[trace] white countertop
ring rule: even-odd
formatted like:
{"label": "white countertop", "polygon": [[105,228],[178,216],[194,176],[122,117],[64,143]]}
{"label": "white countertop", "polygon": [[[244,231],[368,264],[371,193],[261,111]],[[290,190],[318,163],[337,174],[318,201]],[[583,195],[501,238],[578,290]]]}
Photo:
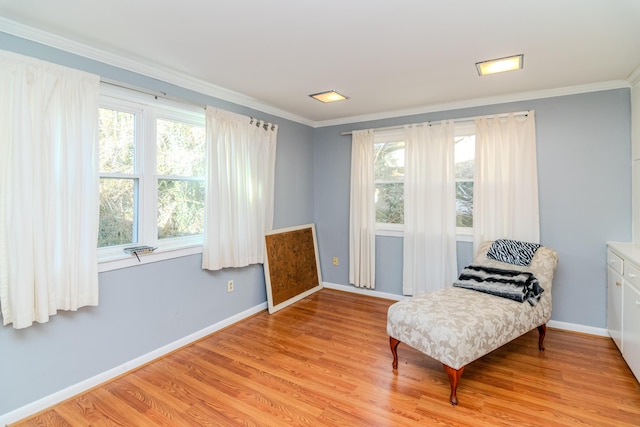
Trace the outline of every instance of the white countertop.
{"label": "white countertop", "polygon": [[608,247],[622,257],[636,264],[640,264],[640,244],[631,242],[607,242]]}

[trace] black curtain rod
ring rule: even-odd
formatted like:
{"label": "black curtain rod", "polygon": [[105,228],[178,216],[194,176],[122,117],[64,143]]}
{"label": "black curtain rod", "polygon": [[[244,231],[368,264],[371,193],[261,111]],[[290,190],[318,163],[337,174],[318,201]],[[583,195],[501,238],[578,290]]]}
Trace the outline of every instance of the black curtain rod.
{"label": "black curtain rod", "polygon": [[[205,109],[207,106],[180,98],[171,96],[162,91],[155,92],[131,85],[129,85],[106,79],[101,79],[101,83],[120,88],[151,96],[155,99],[161,98],[184,104],[193,105]],[[271,124],[271,131],[275,130],[276,125],[265,121],[264,122],[263,126],[266,131]],[[256,120],[256,126],[259,126],[260,119],[250,117],[250,124],[253,124],[253,121]]]}
{"label": "black curtain rod", "polygon": [[165,92],[161,91],[154,92],[149,90],[132,85],[125,84],[110,80],[105,79],[101,79],[101,83],[112,86],[132,91],[146,95],[154,97],[156,100],[160,98],[165,99],[172,101],[195,106],[206,109],[206,105],[201,104],[191,101],[169,95]]}
{"label": "black curtain rod", "polygon": [[[529,114],[530,110],[511,113],[503,113],[491,115],[484,115],[454,119],[432,120],[424,122],[413,124],[423,124],[425,123],[429,125],[433,123],[438,123],[442,121],[452,120],[454,122],[469,122],[481,117],[492,118],[496,116],[501,117],[505,117],[510,114],[514,114],[516,116],[525,116],[525,117]],[[373,131],[393,130],[404,129],[405,124],[398,125],[376,128],[372,128]],[[352,135],[353,131],[346,131],[339,134],[343,136]]]}

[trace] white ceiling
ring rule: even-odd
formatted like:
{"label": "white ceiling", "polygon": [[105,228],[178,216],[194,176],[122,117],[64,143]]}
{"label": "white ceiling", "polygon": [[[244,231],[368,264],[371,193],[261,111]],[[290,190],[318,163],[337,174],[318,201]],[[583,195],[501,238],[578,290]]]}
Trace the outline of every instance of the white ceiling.
{"label": "white ceiling", "polygon": [[[637,76],[640,63],[640,0],[348,0],[179,0],[0,0],[0,30],[130,69],[143,74],[266,111],[278,112],[315,126],[415,112],[440,110],[498,100],[557,93],[562,90],[587,91],[610,87],[625,87]],[[524,70],[479,78],[475,62],[524,53]],[[331,88],[351,97],[346,101],[325,105],[307,96]]]}

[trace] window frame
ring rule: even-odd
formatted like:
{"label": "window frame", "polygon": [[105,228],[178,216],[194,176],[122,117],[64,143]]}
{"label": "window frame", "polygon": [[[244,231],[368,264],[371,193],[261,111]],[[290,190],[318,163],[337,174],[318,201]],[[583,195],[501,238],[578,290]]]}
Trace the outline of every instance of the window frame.
{"label": "window frame", "polygon": [[[404,224],[376,223],[376,236],[404,237]],[[398,135],[402,133],[402,139],[404,139],[404,129],[386,129],[384,130],[374,130],[374,143],[392,142],[397,141]],[[454,135],[455,137],[475,135],[475,123],[472,121],[455,122],[455,128]],[[473,227],[456,227],[456,240],[464,242],[473,242]]]}
{"label": "window frame", "polygon": [[[394,129],[390,130],[374,131],[374,144],[380,144],[397,142],[402,141],[404,142],[405,134],[403,129]],[[388,235],[390,236],[403,235],[404,225],[405,224],[383,223],[376,222],[376,235]],[[374,189],[378,181],[376,181],[374,176]],[[404,193],[404,179],[402,183]]]}
{"label": "window frame", "polygon": [[[158,119],[177,121],[205,127],[205,114],[203,108],[160,98],[156,99],[152,96],[125,89],[103,84],[100,91],[99,107],[128,112],[136,114],[135,143],[135,169],[133,174],[108,173],[100,173],[100,177],[129,178],[133,176],[138,177],[138,242],[97,248],[98,271],[101,272],[185,256],[202,252],[204,234],[161,239],[157,235],[157,187],[158,179],[169,178],[185,178],[182,176],[156,175],[156,128]],[[146,245],[156,247],[154,252],[140,257],[140,261],[134,256],[124,253],[124,247]]]}
{"label": "window frame", "polygon": [[[475,125],[475,121],[466,121],[462,122],[455,123],[455,128],[454,137],[461,137],[465,136],[476,135]],[[456,227],[456,237],[457,241],[461,241],[472,242],[473,238],[474,231],[473,227]],[[475,190],[475,175],[473,180],[474,186],[474,192]],[[474,155],[474,171],[475,169],[475,153]],[[475,139],[474,141],[474,150],[475,148]]]}

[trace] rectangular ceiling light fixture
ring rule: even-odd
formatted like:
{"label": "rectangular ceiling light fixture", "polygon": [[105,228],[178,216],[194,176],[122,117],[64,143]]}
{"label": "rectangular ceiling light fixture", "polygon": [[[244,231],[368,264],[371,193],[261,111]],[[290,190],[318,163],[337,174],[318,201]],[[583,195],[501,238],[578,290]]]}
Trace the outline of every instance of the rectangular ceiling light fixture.
{"label": "rectangular ceiling light fixture", "polygon": [[479,75],[482,76],[508,71],[518,70],[523,68],[523,54],[502,58],[485,61],[476,63],[476,67]]}
{"label": "rectangular ceiling light fixture", "polygon": [[335,91],[332,90],[309,95],[311,97],[321,102],[326,103],[341,101],[349,98]]}

